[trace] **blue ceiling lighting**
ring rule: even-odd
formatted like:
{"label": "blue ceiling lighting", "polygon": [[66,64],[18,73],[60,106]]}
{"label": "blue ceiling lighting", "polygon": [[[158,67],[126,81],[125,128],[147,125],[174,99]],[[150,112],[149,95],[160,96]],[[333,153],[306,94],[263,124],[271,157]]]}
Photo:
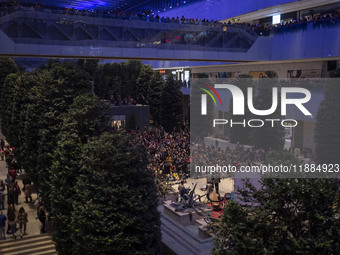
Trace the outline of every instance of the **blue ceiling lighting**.
{"label": "blue ceiling lighting", "polygon": [[123,7],[132,4],[136,4],[134,3],[139,2],[141,1],[131,0],[60,0],[56,1],[52,0],[20,0],[20,3],[24,5],[34,5],[38,4],[38,5],[51,7],[66,8],[72,8],[80,10],[83,9],[119,9]]}
{"label": "blue ceiling lighting", "polygon": [[105,7],[106,9],[109,5],[107,1],[99,1],[101,0],[95,1],[87,1],[77,0],[75,1],[71,1],[71,4],[64,6],[67,8],[84,9],[95,9],[100,8],[100,9]]}
{"label": "blue ceiling lighting", "polygon": [[[101,10],[109,10],[126,11],[139,13],[142,10],[162,11],[164,9],[180,7],[184,4],[196,2],[201,0],[164,0],[160,1],[156,0],[57,0],[59,1],[51,0],[20,0],[20,4],[27,6],[32,5],[32,6],[39,5],[43,7],[71,8],[79,10],[85,9],[89,10],[93,9],[94,10],[98,9]],[[8,1],[0,1],[0,3]]]}

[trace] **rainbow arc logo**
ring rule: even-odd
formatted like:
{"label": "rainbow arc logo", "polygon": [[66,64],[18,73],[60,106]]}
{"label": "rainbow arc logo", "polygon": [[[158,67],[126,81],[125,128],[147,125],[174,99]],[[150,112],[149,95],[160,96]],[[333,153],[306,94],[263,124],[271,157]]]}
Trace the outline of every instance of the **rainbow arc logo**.
{"label": "rainbow arc logo", "polygon": [[[203,84],[206,88],[210,89],[217,97],[221,105],[222,107],[223,105],[221,99],[219,95],[215,89],[211,86],[207,84]],[[205,92],[211,97],[214,102],[215,106],[217,106],[217,103],[212,93],[208,90],[204,88],[200,88],[201,90]]]}

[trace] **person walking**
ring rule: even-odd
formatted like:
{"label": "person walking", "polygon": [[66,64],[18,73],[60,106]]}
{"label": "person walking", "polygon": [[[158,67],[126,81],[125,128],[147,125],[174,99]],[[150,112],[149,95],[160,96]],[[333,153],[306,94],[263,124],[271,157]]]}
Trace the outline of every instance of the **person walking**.
{"label": "person walking", "polygon": [[32,189],[31,184],[26,184],[24,187],[24,188],[26,203],[28,203],[28,198],[30,199],[30,203],[32,203]]}
{"label": "person walking", "polygon": [[[14,239],[16,239],[16,234],[15,236],[16,231],[16,227],[17,219],[16,214],[14,209],[8,212],[8,224],[11,230],[11,233]],[[7,232],[8,234],[8,231]]]}
{"label": "person walking", "polygon": [[16,159],[13,159],[11,163],[11,168],[15,170],[17,174],[18,171],[18,167],[19,169],[18,164],[18,163]]}
{"label": "person walking", "polygon": [[4,204],[5,200],[5,185],[3,181],[4,180],[0,180],[0,208],[1,206],[0,210],[4,210],[5,208]]}
{"label": "person walking", "polygon": [[36,219],[39,219],[39,212],[40,212],[39,210],[41,205],[43,205],[42,198],[38,192],[37,196],[36,201],[35,199],[34,205],[37,209],[36,212],[37,210],[37,215]]}
{"label": "person walking", "polygon": [[15,200],[15,189],[14,182],[15,181],[11,180],[11,184],[8,186],[7,197],[7,201],[8,205],[13,205],[13,209],[14,208]]}
{"label": "person walking", "polygon": [[6,167],[8,167],[7,160],[8,155],[9,157],[9,151],[7,147],[5,145],[4,151],[4,155],[6,163]]}
{"label": "person walking", "polygon": [[9,172],[11,170],[11,166],[13,158],[13,156],[8,150],[6,151],[5,152],[5,158],[6,166],[8,169]]}
{"label": "person walking", "polygon": [[39,220],[42,224],[41,233],[46,233],[45,227],[46,225],[46,211],[44,205],[41,204],[39,207],[39,217],[38,215]]}
{"label": "person walking", "polygon": [[214,188],[217,194],[218,193],[219,195],[219,186],[220,180],[219,176],[214,176],[212,179],[212,183],[214,184]]}
{"label": "person walking", "polygon": [[178,186],[179,196],[179,200],[182,201],[182,199],[184,196],[186,189],[184,185],[184,181],[181,181],[180,185]]}
{"label": "person walking", "polygon": [[30,198],[30,202],[32,202],[32,193],[31,180],[26,174],[23,180],[23,184],[24,186],[23,190],[25,194],[26,202],[27,204],[28,202],[28,198]]}
{"label": "person walking", "polygon": [[5,190],[5,185],[3,180],[0,180],[0,190],[4,192]]}
{"label": "person walking", "polygon": [[2,152],[3,150],[4,152],[5,143],[3,139],[1,138],[0,144]]}
{"label": "person walking", "polygon": [[28,220],[28,216],[23,207],[22,206],[19,210],[18,216],[18,220],[20,233],[20,238],[23,238],[23,235],[27,234],[26,233],[26,227]]}
{"label": "person walking", "polygon": [[[12,211],[16,212],[15,211],[14,205],[9,205],[8,208],[7,213],[7,217],[11,212]],[[8,225],[6,234],[9,235],[10,225],[9,223]]]}
{"label": "person walking", "polygon": [[17,177],[17,173],[15,169],[12,168],[8,173],[12,179],[13,180],[15,181]]}
{"label": "person walking", "polygon": [[5,180],[5,184],[7,188],[7,190],[8,190],[11,183],[12,178],[11,177],[8,173]]}
{"label": "person walking", "polygon": [[6,226],[7,217],[1,212],[3,211],[0,211],[0,239],[6,240],[5,230]]}
{"label": "person walking", "polygon": [[5,194],[3,190],[1,188],[0,191],[0,210],[4,210],[5,208],[4,204],[5,198]]}
{"label": "person walking", "polygon": [[20,193],[21,195],[21,190],[19,186],[17,181],[15,181],[14,184],[14,201],[17,206],[18,204],[18,200]]}

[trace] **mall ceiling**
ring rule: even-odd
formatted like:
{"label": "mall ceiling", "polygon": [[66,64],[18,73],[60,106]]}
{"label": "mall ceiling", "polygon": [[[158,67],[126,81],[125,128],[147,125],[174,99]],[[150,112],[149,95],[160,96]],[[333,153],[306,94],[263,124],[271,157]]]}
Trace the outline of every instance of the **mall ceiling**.
{"label": "mall ceiling", "polygon": [[31,5],[38,4],[44,6],[48,6],[62,8],[89,9],[111,10],[128,11],[139,11],[143,9],[146,10],[154,10],[152,11],[163,9],[174,8],[181,5],[199,1],[199,0],[143,0],[56,0],[12,0],[10,1],[0,1],[1,2],[14,2],[19,1],[23,5]]}

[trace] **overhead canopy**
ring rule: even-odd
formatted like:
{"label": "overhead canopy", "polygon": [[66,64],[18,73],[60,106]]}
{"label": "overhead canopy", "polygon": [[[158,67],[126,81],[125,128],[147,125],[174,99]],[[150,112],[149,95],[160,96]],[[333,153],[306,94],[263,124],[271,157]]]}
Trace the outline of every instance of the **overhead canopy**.
{"label": "overhead canopy", "polygon": [[169,7],[176,7],[182,4],[186,4],[198,1],[199,0],[165,0],[161,1],[151,0],[57,0],[59,1],[51,0],[11,0],[13,1],[0,0],[0,3],[17,2],[24,5],[37,5],[55,7],[62,8],[87,9],[111,10],[124,11],[138,11],[142,9],[147,10],[153,9],[157,7],[159,8],[157,9]]}

